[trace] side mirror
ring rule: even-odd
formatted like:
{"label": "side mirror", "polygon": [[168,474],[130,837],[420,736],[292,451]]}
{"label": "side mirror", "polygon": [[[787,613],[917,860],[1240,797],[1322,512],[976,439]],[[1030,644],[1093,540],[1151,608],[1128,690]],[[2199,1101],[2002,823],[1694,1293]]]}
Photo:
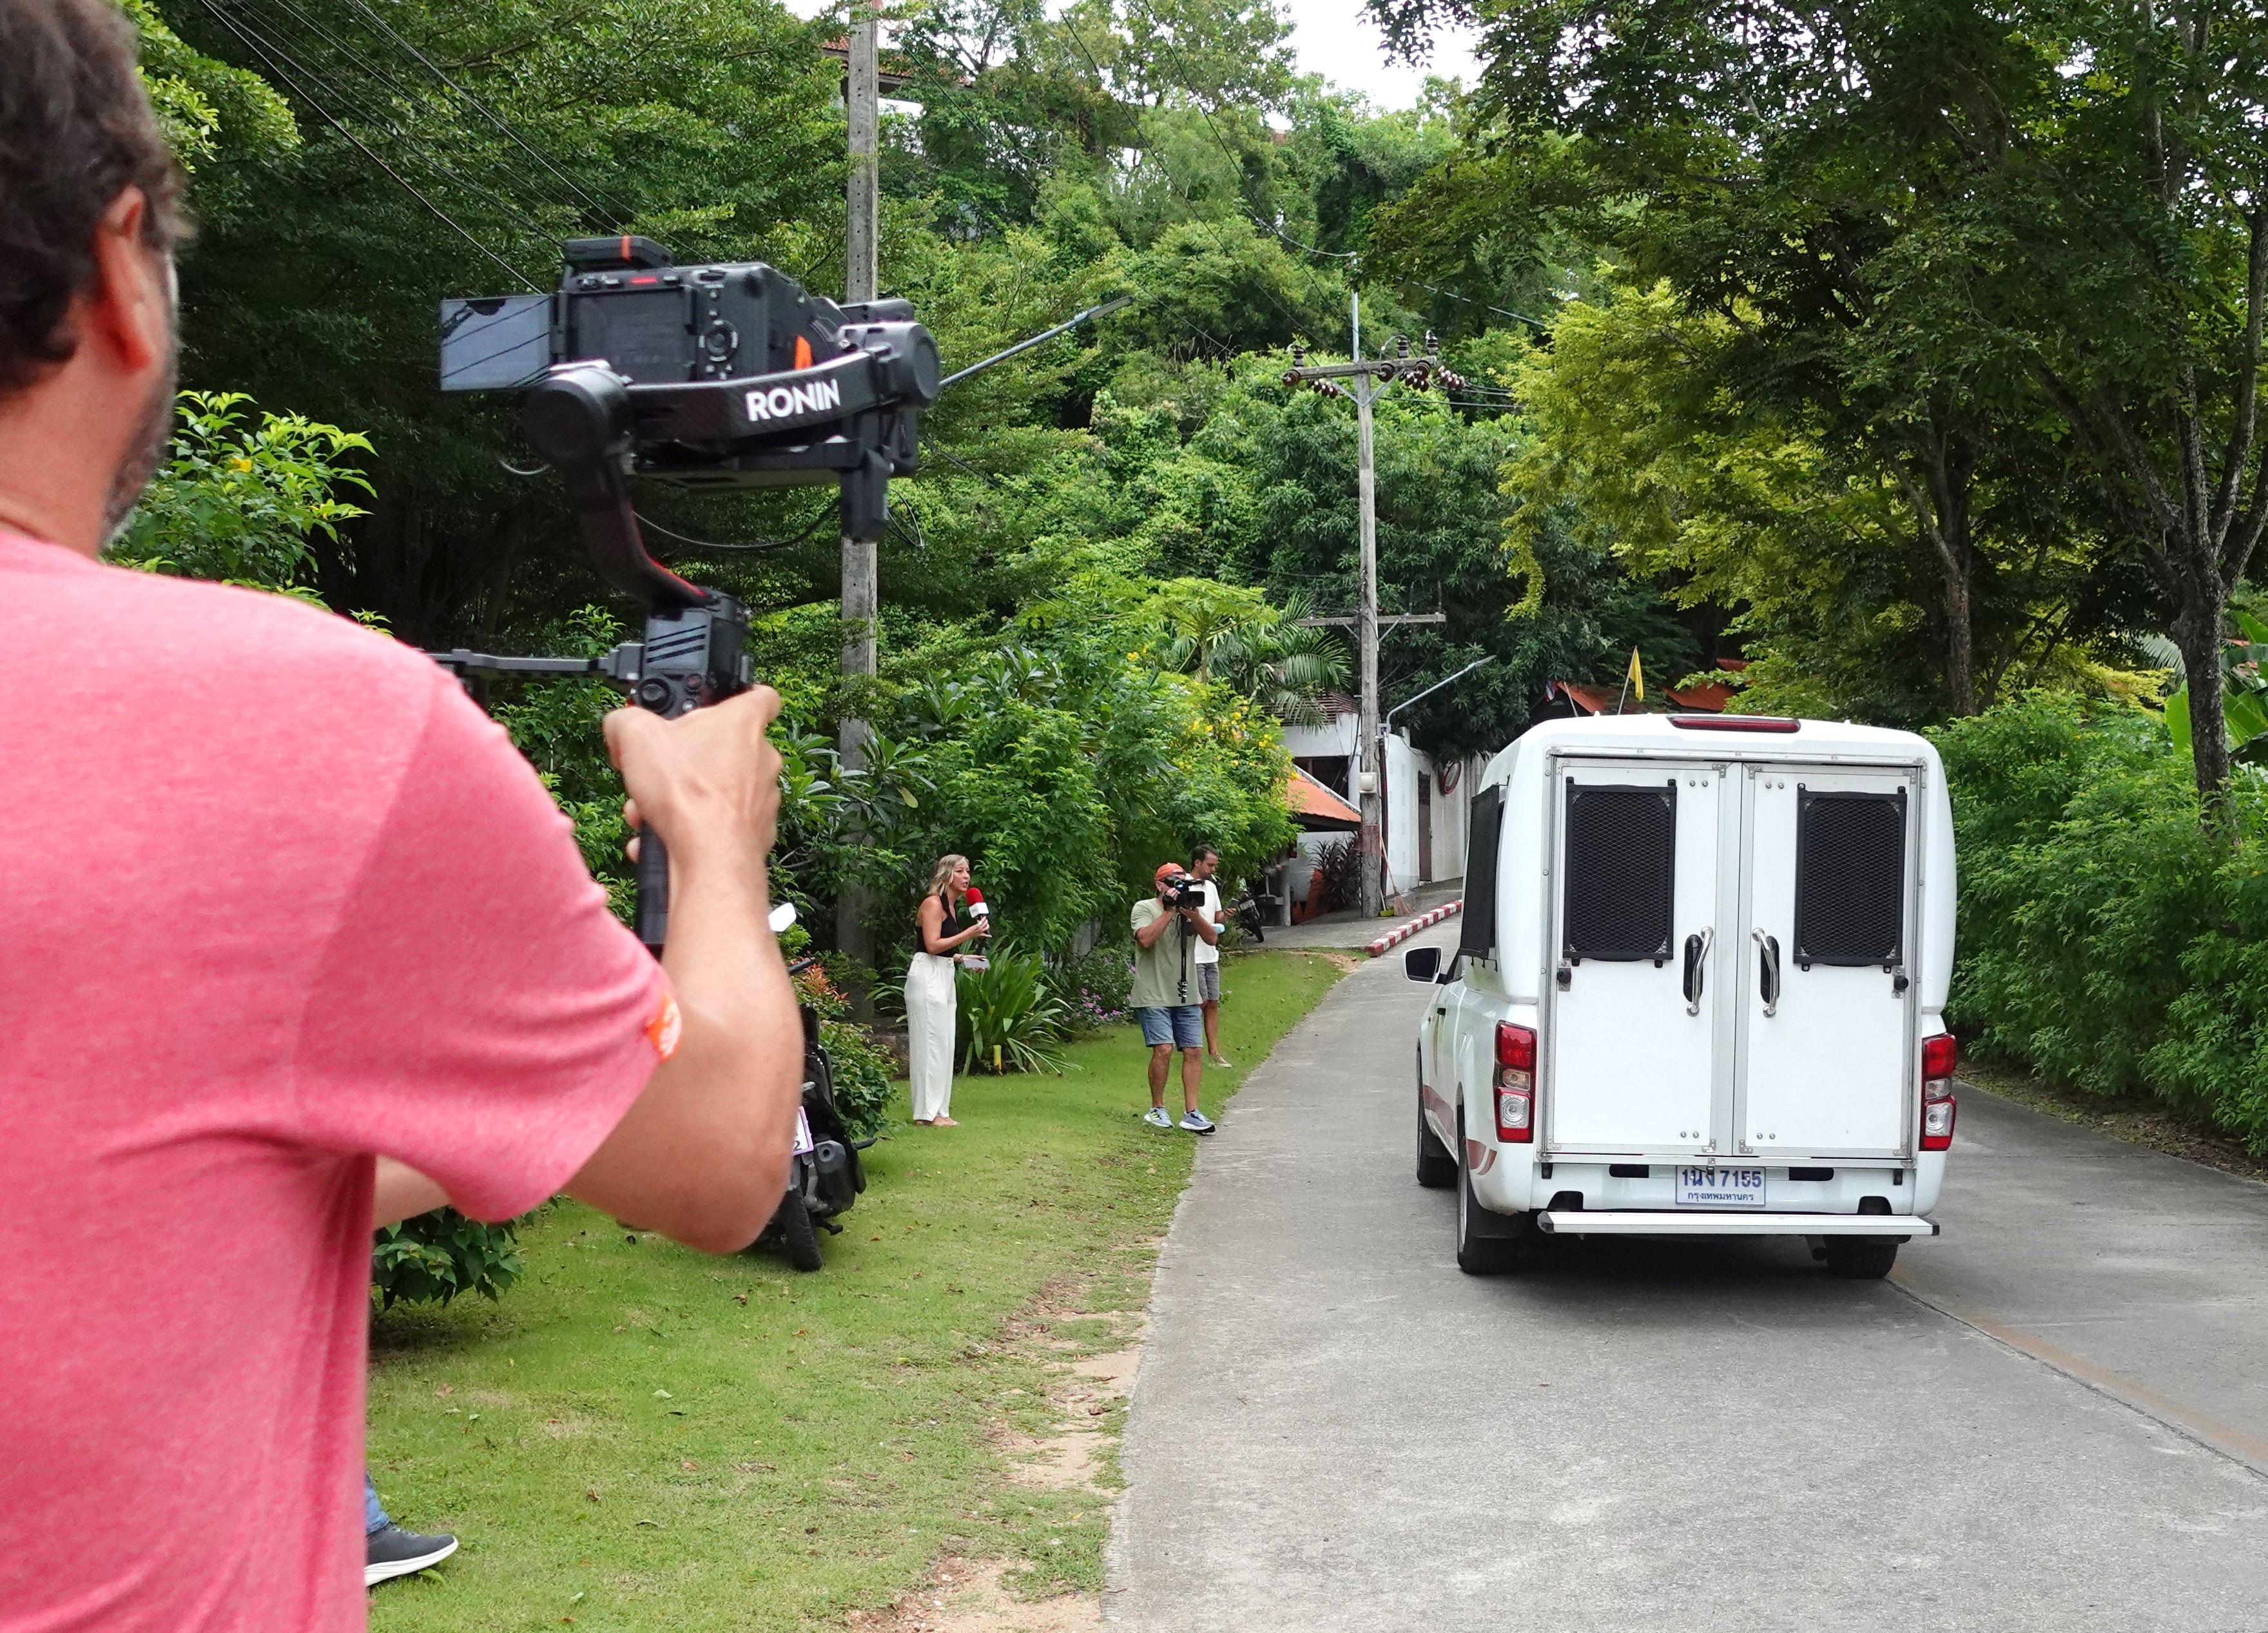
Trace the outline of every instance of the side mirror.
{"label": "side mirror", "polygon": [[1438,947],[1411,948],[1404,952],[1403,959],[1406,979],[1415,982],[1432,984],[1438,981],[1441,963],[1440,950]]}

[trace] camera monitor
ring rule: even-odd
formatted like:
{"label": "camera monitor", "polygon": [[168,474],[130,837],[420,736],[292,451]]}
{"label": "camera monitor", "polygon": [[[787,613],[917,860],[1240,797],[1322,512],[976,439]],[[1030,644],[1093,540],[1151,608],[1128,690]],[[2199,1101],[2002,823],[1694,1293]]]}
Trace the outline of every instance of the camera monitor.
{"label": "camera monitor", "polygon": [[553,363],[553,297],[546,294],[444,299],[441,307],[441,387],[450,391],[505,390],[532,386]]}

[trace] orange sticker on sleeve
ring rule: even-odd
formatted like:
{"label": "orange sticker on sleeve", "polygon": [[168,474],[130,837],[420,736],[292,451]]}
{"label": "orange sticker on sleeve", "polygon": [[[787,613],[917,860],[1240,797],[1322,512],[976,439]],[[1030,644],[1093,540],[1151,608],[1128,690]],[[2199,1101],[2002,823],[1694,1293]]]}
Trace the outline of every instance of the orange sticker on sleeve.
{"label": "orange sticker on sleeve", "polygon": [[659,1009],[644,1030],[659,1060],[666,1062],[674,1056],[681,1038],[682,1027],[681,1016],[673,994],[665,991]]}

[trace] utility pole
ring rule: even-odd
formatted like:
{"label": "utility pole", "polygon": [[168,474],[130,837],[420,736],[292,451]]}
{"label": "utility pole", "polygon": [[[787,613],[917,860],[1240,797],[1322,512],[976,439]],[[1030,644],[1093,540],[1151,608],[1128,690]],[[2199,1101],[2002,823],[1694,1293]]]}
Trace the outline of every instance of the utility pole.
{"label": "utility pole", "polygon": [[[1282,376],[1285,386],[1309,384],[1329,395],[1351,396],[1357,407],[1359,432],[1359,529],[1360,550],[1360,606],[1355,620],[1359,632],[1360,739],[1358,784],[1362,825],[1360,839],[1360,907],[1365,918],[1376,918],[1383,905],[1383,849],[1381,840],[1384,800],[1377,674],[1378,612],[1373,404],[1381,391],[1399,378],[1422,388],[1437,381],[1454,388],[1463,381],[1440,365],[1432,335],[1425,336],[1425,354],[1412,358],[1406,337],[1397,340],[1395,357],[1361,358],[1359,293],[1351,298],[1351,361],[1344,365],[1306,366],[1303,349],[1295,349],[1294,366]],[[1440,614],[1426,618],[1393,621],[1438,622]]]}
{"label": "utility pole", "polygon": [[[1373,402],[1380,384],[1372,376],[1355,376],[1354,394],[1359,422],[1359,669],[1360,772],[1358,783],[1362,819],[1361,839],[1360,909],[1366,920],[1377,918],[1381,909],[1383,889],[1382,808],[1382,748],[1379,734],[1377,590]],[[1359,293],[1351,292],[1351,360],[1361,362]]]}
{"label": "utility pole", "polygon": [[[849,37],[845,94],[849,164],[846,235],[846,304],[873,300],[878,294],[879,134],[879,0],[870,0],[855,10]],[[840,661],[845,701],[838,734],[838,754],[845,769],[864,769],[872,729],[862,715],[866,685],[878,673],[878,539],[842,536],[841,617],[843,633]],[[862,885],[846,886],[837,903],[837,944],[860,964],[872,964],[873,951],[867,927],[867,893]]]}

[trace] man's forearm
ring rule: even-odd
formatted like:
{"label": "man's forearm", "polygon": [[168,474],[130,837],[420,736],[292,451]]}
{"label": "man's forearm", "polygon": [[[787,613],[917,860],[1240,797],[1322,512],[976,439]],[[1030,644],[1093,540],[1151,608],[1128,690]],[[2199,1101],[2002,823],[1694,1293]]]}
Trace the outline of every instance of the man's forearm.
{"label": "man's forearm", "polygon": [[714,1034],[703,1041],[704,1053],[717,1053],[718,1078],[704,1084],[722,1135],[738,1134],[762,1153],[777,1152],[783,1174],[799,1097],[802,1033],[794,993],[778,943],[769,927],[769,880],[763,863],[735,846],[673,861],[670,934],[663,961],[687,1023],[686,1042],[693,1042],[696,1016]]}
{"label": "man's forearm", "polygon": [[1134,931],[1135,941],[1145,949],[1154,946],[1172,923],[1172,915],[1163,913]]}
{"label": "man's forearm", "polygon": [[682,1022],[680,1041],[597,1157],[570,1186],[571,1193],[622,1216],[710,1251],[735,1251],[760,1231],[782,1194],[801,1076],[801,1029],[784,964],[766,921],[770,905],[765,872],[759,858],[731,845],[673,848],[670,932],[665,959]]}

